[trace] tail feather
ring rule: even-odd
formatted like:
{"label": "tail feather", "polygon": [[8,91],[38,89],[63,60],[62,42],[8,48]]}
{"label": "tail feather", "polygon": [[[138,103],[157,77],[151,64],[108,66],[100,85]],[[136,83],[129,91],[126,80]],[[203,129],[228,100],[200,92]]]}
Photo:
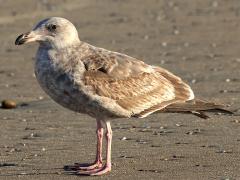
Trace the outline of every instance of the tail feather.
{"label": "tail feather", "polygon": [[219,112],[225,114],[233,114],[233,112],[229,110],[224,109],[225,107],[225,106],[221,104],[217,104],[213,102],[203,101],[204,100],[193,99],[195,100],[188,101],[184,103],[178,103],[172,104],[166,107],[159,112],[181,113],[190,113],[197,116],[206,119],[210,117],[203,112]]}

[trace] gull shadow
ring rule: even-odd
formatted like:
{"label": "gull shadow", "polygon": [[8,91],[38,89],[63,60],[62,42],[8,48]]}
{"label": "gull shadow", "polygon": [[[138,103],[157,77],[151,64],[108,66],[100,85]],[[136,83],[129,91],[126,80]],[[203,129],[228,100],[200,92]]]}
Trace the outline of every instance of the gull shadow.
{"label": "gull shadow", "polygon": [[80,172],[84,172],[84,170],[80,170],[79,167],[79,166],[83,167],[87,167],[93,164],[87,163],[75,163],[72,165],[65,165],[63,168],[65,172],[65,174],[71,175],[86,176],[90,176],[87,174],[80,174]]}
{"label": "gull shadow", "polygon": [[15,169],[8,170],[8,173],[2,173],[1,172],[0,177],[4,177],[21,176],[32,176],[45,175],[49,175],[51,174],[60,175],[65,173],[62,171],[62,168],[52,168],[44,169],[36,168],[38,169],[34,169],[30,171],[25,170],[27,171],[20,169],[22,170],[13,170]]}
{"label": "gull shadow", "polygon": [[[80,174],[80,172],[85,172],[82,170],[80,171],[78,167],[79,166],[83,166],[81,167],[92,165],[87,163],[78,164],[80,163],[76,163],[73,165],[65,165],[64,167],[48,168],[35,168],[30,170],[26,169],[8,169],[8,172],[4,173],[0,173],[0,180],[2,176],[3,177],[7,177],[22,176],[31,176],[50,175],[59,175],[57,176],[63,175],[88,176],[90,175],[84,174]],[[5,165],[4,163],[4,167],[9,167],[14,165],[10,164]]]}

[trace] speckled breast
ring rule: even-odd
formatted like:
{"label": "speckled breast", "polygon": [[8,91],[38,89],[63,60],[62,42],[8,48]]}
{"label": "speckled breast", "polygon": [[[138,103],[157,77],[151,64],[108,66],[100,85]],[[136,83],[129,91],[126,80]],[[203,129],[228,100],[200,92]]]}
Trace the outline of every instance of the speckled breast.
{"label": "speckled breast", "polygon": [[83,93],[81,96],[81,92],[80,92],[78,87],[75,87],[74,83],[70,76],[70,75],[60,71],[55,71],[55,70],[50,63],[44,62],[37,62],[36,65],[35,70],[35,74],[38,81],[43,90],[55,101],[61,105],[69,109],[82,113],[86,113],[84,106],[84,102],[88,101],[87,100],[87,96],[86,98]]}

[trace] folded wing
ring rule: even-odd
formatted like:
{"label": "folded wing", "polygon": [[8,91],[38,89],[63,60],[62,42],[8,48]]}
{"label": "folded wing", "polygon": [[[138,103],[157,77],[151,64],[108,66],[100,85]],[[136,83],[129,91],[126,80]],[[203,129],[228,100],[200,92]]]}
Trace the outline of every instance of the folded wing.
{"label": "folded wing", "polygon": [[184,102],[194,98],[191,88],[178,77],[169,72],[163,68],[150,66],[134,58],[121,54],[101,49],[83,59],[86,69],[83,80],[85,85],[91,87],[93,93],[96,95],[109,98],[127,111],[131,112],[132,116],[139,117],[145,117],[154,112],[162,109],[171,104],[178,102]]}

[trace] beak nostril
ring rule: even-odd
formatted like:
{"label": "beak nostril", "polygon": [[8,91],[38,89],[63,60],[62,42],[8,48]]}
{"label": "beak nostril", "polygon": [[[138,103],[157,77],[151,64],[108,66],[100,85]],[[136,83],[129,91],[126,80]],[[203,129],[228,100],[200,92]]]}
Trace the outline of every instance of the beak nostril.
{"label": "beak nostril", "polygon": [[27,36],[31,33],[29,32],[28,32],[24,34],[24,37],[29,37]]}

